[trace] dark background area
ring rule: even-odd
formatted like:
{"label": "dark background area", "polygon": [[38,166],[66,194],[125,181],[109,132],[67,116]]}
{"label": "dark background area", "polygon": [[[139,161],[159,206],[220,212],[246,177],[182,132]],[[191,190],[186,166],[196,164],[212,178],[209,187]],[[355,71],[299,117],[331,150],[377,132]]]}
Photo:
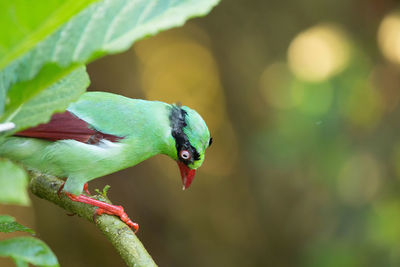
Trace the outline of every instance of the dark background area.
{"label": "dark background area", "polygon": [[[158,156],[133,167],[89,183],[90,190],[110,185],[109,197],[116,204],[122,205],[133,220],[140,224],[139,237],[159,266],[400,266],[400,131],[399,126],[400,72],[400,10],[396,0],[352,0],[322,1],[316,0],[264,1],[224,0],[206,17],[191,20],[183,27],[167,31],[136,43],[128,52],[100,59],[87,67],[92,81],[89,90],[108,91],[130,97],[181,103],[197,110],[208,124],[215,143],[207,150],[205,164],[200,168],[190,189],[182,192],[179,171],[175,162],[164,156]],[[123,262],[108,242],[93,225],[79,218],[66,216],[66,212],[50,203],[32,196],[35,209],[8,207],[19,221],[33,227],[57,255],[62,266],[124,266]]]}

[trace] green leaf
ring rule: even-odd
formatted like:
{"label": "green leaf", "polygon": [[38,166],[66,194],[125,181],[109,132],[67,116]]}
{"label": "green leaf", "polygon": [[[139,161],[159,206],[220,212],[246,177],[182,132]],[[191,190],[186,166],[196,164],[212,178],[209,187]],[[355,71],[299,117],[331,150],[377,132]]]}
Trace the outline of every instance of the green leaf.
{"label": "green leaf", "polygon": [[17,231],[22,231],[27,232],[32,234],[36,233],[33,230],[20,224],[15,221],[15,218],[12,217],[8,215],[0,215],[0,232],[9,233]]}
{"label": "green leaf", "polygon": [[21,168],[17,165],[10,161],[6,159],[0,159],[0,203],[26,205],[30,204],[30,202],[27,191],[28,182],[28,178],[26,172]]}
{"label": "green leaf", "polygon": [[54,64],[50,64],[45,66],[39,74],[32,80],[25,82],[18,83],[12,87],[10,89],[8,93],[10,99],[5,108],[9,110],[14,109],[18,109],[20,105],[28,101],[33,97],[39,92],[50,86],[70,73],[70,69],[65,69],[58,66]]}
{"label": "green leaf", "polygon": [[29,50],[39,42],[52,33],[74,15],[93,2],[95,0],[79,0],[81,1],[71,0],[67,1],[63,0],[32,1],[22,0],[14,0],[12,1],[0,1],[0,10],[2,10],[2,14],[0,17],[0,27],[2,30],[0,37],[0,69],[9,64],[10,62]]}
{"label": "green leaf", "polygon": [[[35,76],[39,76],[41,81],[53,81],[65,75],[64,67],[70,71],[80,64],[85,64],[102,55],[124,51],[130,47],[134,41],[156,33],[162,30],[182,25],[189,18],[206,14],[219,0],[183,0],[179,1],[167,0],[151,0],[147,1],[139,0],[115,0],[113,1],[102,1],[89,6],[74,17],[58,30],[41,42],[22,57],[14,61],[0,72],[0,116],[4,111],[4,107],[8,101],[4,116],[0,117],[0,122],[8,121],[10,114],[14,113],[24,100],[28,100],[43,90],[43,86],[39,87],[31,86],[24,82],[32,80]],[[52,64],[59,66],[58,70],[54,67],[44,67]],[[37,88],[31,92],[27,93],[32,88]],[[14,99],[18,93],[21,97]],[[33,82],[37,82],[36,78]]]}
{"label": "green leaf", "polygon": [[35,265],[42,266],[48,266],[54,267],[59,266],[58,262],[56,257],[49,247],[42,241],[36,238],[30,237],[17,237],[0,241],[0,256],[9,257],[13,258],[16,261],[23,261],[28,262]]}
{"label": "green leaf", "polygon": [[[90,82],[88,75],[84,66],[76,69],[66,77],[56,82],[45,90],[41,92],[33,98],[19,106],[14,112],[7,117],[6,121],[13,121],[16,125],[16,129],[10,133],[15,132],[21,129],[37,125],[37,124],[47,122],[53,113],[64,111],[70,103],[78,99],[81,94],[85,91]],[[44,84],[48,85],[45,81]]]}

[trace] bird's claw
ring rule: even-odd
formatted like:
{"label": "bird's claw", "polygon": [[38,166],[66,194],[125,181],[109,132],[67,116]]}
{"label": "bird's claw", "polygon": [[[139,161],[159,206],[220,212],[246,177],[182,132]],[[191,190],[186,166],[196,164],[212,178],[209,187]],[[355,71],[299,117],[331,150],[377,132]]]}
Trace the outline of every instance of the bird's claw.
{"label": "bird's claw", "polygon": [[96,222],[97,216],[100,215],[104,214],[113,215],[120,217],[121,221],[122,221],[129,227],[133,230],[135,234],[136,234],[139,228],[139,225],[131,220],[128,216],[124,210],[122,206],[120,206],[110,205],[114,207],[113,208],[112,210],[108,210],[103,208],[98,207],[93,215],[93,221]]}
{"label": "bird's claw", "polygon": [[136,233],[138,231],[139,227],[137,223],[132,222],[128,216],[125,212],[122,206],[118,206],[114,205],[98,200],[89,197],[84,195],[79,195],[77,196],[73,194],[66,192],[64,193],[73,201],[89,204],[98,207],[93,215],[93,221],[96,222],[97,215],[106,214],[112,215],[116,215]]}

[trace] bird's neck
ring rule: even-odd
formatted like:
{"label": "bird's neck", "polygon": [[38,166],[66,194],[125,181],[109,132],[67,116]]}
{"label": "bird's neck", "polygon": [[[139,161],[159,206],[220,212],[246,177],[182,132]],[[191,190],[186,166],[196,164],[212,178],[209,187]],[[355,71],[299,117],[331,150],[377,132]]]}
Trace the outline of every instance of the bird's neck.
{"label": "bird's neck", "polygon": [[[134,134],[127,137],[127,141],[131,144],[130,153],[134,154],[134,156],[140,158],[140,161],[148,158],[157,154],[166,154],[173,158],[176,158],[175,142],[171,134],[171,129],[169,115],[170,117],[170,105],[162,102],[154,101],[144,101],[142,100],[135,105],[138,110],[135,114],[140,115],[137,119],[137,127],[140,129],[134,130]],[[140,151],[140,155],[136,152]]]}

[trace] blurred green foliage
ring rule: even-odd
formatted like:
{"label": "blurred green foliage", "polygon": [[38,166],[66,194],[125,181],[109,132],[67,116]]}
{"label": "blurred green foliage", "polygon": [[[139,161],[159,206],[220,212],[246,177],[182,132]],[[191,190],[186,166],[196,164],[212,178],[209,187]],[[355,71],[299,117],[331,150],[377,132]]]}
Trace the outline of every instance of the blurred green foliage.
{"label": "blurred green foliage", "polygon": [[48,246],[42,241],[36,238],[30,237],[15,237],[0,241],[0,256],[5,256],[10,257],[14,260],[18,267],[23,266],[28,266],[28,263],[32,263],[36,266],[49,267],[58,267],[59,265],[55,256]]}
{"label": "blurred green foliage", "polygon": [[[42,241],[36,238],[23,236],[25,237],[16,237],[0,240],[0,256],[12,258],[15,263],[18,267],[23,266],[28,266],[29,263],[39,266],[49,266],[55,267],[59,266],[58,262],[56,257],[49,247]],[[0,232],[5,233],[12,233],[18,231],[26,232],[32,234],[36,234],[33,230],[18,223],[17,223],[13,217],[6,215],[0,215]]]}
{"label": "blurred green foliage", "polygon": [[10,216],[6,215],[0,215],[0,231],[5,233],[9,233],[17,231],[24,231],[32,234],[36,233],[31,229],[26,227],[16,222],[14,218]]}
{"label": "blurred green foliage", "polygon": [[[24,170],[14,163],[7,159],[0,158],[0,203],[9,204],[29,205],[30,202],[27,190],[28,183],[28,179],[27,175]],[[12,177],[12,179],[9,178]]]}

